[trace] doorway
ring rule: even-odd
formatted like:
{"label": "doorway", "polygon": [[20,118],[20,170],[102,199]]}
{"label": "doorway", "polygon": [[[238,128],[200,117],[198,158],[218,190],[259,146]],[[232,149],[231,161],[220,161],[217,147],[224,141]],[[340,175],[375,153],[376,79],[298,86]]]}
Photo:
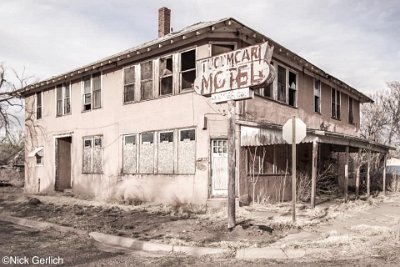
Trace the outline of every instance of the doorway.
{"label": "doorway", "polygon": [[212,157],[211,162],[212,162],[211,167],[211,171],[212,175],[211,180],[211,192],[212,196],[217,197],[226,197],[228,189],[228,165],[227,144],[227,140],[217,139],[219,140],[211,140],[211,153]]}
{"label": "doorway", "polygon": [[55,153],[56,157],[55,183],[55,190],[58,191],[64,192],[64,190],[72,188],[71,179],[71,154],[72,136],[67,136],[69,137],[56,138],[56,149]]}

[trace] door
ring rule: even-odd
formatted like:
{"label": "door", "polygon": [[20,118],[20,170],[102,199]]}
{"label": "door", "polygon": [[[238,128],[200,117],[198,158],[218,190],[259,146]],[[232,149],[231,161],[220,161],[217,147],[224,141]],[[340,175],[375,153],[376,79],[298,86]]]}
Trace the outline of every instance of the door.
{"label": "door", "polygon": [[55,190],[63,192],[66,189],[72,189],[71,182],[71,151],[72,137],[64,137],[62,138],[56,138],[56,173],[55,186]]}
{"label": "door", "polygon": [[211,192],[212,196],[220,196],[225,197],[227,196],[228,182],[228,167],[227,144],[227,140],[212,140],[211,144],[212,158],[211,171],[212,175],[211,180]]}

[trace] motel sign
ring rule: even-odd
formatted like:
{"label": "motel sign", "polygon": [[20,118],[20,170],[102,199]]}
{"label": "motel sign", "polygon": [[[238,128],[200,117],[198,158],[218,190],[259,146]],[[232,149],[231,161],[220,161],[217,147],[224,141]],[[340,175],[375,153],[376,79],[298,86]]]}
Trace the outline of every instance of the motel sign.
{"label": "motel sign", "polygon": [[264,43],[248,47],[201,60],[197,61],[197,77],[194,84],[195,91],[199,94],[204,95],[209,95],[221,92],[243,88],[247,88],[264,83],[270,78],[271,73],[273,73],[272,67],[269,63],[272,57],[273,47],[268,46],[268,42],[264,42]]}

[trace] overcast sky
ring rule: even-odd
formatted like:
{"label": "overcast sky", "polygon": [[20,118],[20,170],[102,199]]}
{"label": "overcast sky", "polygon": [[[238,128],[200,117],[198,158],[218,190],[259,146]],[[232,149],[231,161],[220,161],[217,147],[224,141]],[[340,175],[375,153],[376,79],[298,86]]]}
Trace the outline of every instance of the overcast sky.
{"label": "overcast sky", "polygon": [[157,37],[157,11],[159,7],[166,6],[172,10],[172,26],[175,31],[199,21],[217,20],[226,17],[232,17],[278,42],[321,68],[365,93],[383,89],[386,81],[400,80],[400,0],[323,0],[303,0],[299,1],[279,0],[235,0],[225,1],[207,0],[203,1],[185,0],[175,1],[95,0],[0,0],[0,61],[20,71],[24,66],[28,73],[42,79],[65,72],[153,39]]}

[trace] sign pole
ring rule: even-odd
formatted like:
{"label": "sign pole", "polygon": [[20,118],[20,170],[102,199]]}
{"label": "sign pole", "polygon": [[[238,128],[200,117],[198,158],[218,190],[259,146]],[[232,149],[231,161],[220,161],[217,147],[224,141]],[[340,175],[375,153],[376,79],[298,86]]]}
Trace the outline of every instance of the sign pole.
{"label": "sign pole", "polygon": [[292,221],[295,222],[296,220],[296,116],[293,116],[292,121]]}
{"label": "sign pole", "polygon": [[228,103],[228,229],[232,229],[236,226],[235,209],[235,101],[230,100]]}

